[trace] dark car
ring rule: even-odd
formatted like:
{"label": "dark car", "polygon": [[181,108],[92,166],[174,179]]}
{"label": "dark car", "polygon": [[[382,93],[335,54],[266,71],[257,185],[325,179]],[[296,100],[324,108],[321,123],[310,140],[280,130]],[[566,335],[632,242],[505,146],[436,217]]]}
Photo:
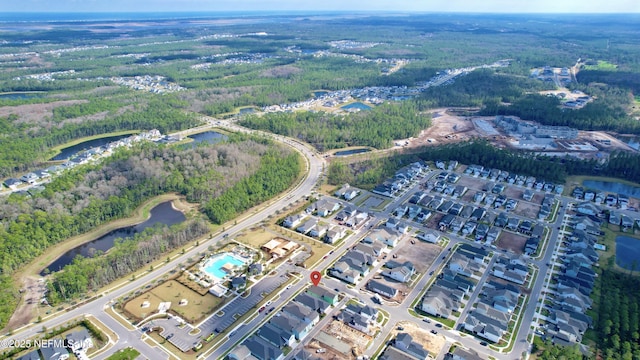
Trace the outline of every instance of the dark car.
{"label": "dark car", "polygon": [[487,342],[482,341],[481,343],[480,341],[480,345],[485,346],[489,345],[487,343]]}
{"label": "dark car", "polygon": [[433,334],[436,334],[439,333],[435,330],[434,330],[429,331]]}

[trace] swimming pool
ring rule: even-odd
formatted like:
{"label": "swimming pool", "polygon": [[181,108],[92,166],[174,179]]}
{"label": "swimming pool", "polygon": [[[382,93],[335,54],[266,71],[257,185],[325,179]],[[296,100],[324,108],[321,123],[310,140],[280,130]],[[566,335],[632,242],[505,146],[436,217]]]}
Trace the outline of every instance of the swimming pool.
{"label": "swimming pool", "polygon": [[228,277],[228,272],[224,269],[229,265],[236,267],[242,266],[246,263],[237,257],[229,253],[223,253],[215,256],[206,261],[202,268],[202,270],[208,275],[221,281]]}

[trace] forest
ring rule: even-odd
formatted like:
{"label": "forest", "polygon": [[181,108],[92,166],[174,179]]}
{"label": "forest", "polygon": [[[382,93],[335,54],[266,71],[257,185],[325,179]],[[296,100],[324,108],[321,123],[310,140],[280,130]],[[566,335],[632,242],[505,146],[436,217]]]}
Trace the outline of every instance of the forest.
{"label": "forest", "polygon": [[[201,203],[213,222],[217,222],[244,210],[286,189],[298,176],[300,167],[298,155],[263,138],[255,138],[244,135],[230,136],[228,142],[210,146],[186,147],[143,144],[129,150],[123,149],[105,160],[102,164],[86,166],[71,170],[52,180],[43,191],[31,197],[14,194],[0,199],[0,279],[11,274],[50,247],[73,236],[84,233],[111,220],[129,216],[136,207],[152,197],[169,192],[175,192],[185,195],[188,201]],[[218,210],[219,199],[228,199],[227,191],[249,191],[230,208],[225,207],[222,212]],[[0,319],[5,318],[7,314],[0,314]]]}
{"label": "forest", "polygon": [[418,135],[420,131],[430,126],[430,115],[420,113],[421,108],[419,102],[405,101],[400,103],[392,103],[380,105],[369,110],[351,114],[338,115],[321,112],[312,112],[302,111],[290,113],[268,113],[260,116],[254,115],[248,115],[241,120],[240,124],[250,128],[269,131],[274,133],[299,139],[312,145],[320,152],[350,146],[366,146],[382,149],[392,147],[394,139],[401,139]]}
{"label": "forest", "polygon": [[640,311],[639,307],[640,301],[640,280],[633,275],[604,268],[598,279],[599,289],[599,295],[595,300],[597,311],[594,331],[596,344],[595,354],[600,358],[607,360],[630,360],[640,358]]}

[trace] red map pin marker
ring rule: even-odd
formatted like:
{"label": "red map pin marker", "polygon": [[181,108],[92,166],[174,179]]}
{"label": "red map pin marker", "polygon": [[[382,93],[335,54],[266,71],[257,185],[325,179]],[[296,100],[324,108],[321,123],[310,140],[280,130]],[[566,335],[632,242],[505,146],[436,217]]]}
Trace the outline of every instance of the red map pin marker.
{"label": "red map pin marker", "polygon": [[310,276],[312,282],[315,286],[319,286],[318,285],[321,280],[322,274],[318,271],[313,271]]}

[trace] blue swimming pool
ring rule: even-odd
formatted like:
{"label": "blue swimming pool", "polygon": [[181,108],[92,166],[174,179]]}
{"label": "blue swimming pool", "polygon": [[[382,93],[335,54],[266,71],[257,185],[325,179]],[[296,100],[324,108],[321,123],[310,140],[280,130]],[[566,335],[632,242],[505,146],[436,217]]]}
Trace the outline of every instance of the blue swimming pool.
{"label": "blue swimming pool", "polygon": [[228,264],[237,267],[244,265],[246,263],[234,255],[227,253],[217,255],[206,261],[202,269],[206,273],[210,276],[216,278],[220,280],[224,280],[229,274],[223,268]]}

